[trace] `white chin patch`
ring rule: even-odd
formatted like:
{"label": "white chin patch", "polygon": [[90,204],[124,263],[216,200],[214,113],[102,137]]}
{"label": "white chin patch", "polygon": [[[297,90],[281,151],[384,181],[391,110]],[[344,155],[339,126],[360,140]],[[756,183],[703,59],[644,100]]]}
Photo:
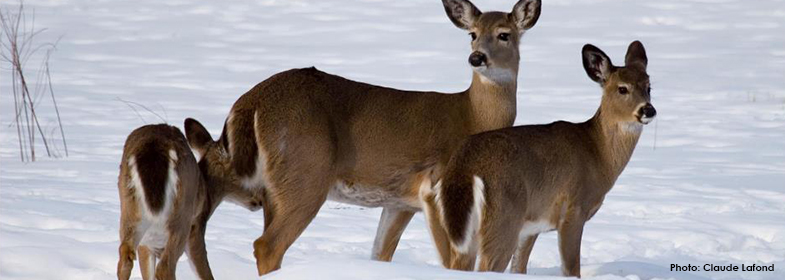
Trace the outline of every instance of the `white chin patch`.
{"label": "white chin patch", "polygon": [[472,67],[473,71],[480,75],[481,81],[484,83],[491,83],[495,84],[508,83],[514,80],[516,77],[515,73],[509,69],[491,68],[486,65],[476,67]]}
{"label": "white chin patch", "polygon": [[654,117],[648,118],[650,117],[641,117],[640,120],[641,123],[645,125],[645,124],[649,124],[650,122],[654,120]]}

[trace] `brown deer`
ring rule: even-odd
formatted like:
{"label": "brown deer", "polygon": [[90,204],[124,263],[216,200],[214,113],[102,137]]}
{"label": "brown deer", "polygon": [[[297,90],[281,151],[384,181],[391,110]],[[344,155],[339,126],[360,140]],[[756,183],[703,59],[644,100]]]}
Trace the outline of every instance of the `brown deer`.
{"label": "brown deer", "polygon": [[[518,46],[524,32],[535,25],[540,13],[540,0],[519,0],[511,13],[497,12],[482,12],[467,0],[444,0],[443,4],[450,19],[457,27],[470,31],[472,52],[468,59],[474,73],[470,89],[454,94],[407,91],[383,87],[352,81],[311,68],[295,69],[276,74],[252,88],[234,104],[225,122],[223,132],[216,142],[195,120],[185,124],[190,145],[208,158],[216,174],[225,174],[224,180],[241,184],[246,188],[263,196],[265,227],[263,235],[254,242],[254,252],[259,275],[278,269],[285,252],[311,221],[326,199],[370,207],[384,207],[372,255],[374,259],[389,261],[408,222],[420,208],[419,189],[422,180],[433,173],[436,177],[463,138],[474,133],[511,126],[516,116],[516,95],[519,54]],[[447,240],[443,239],[443,252],[449,251]]]}
{"label": "brown deer", "polygon": [[[118,184],[121,206],[119,259],[117,271],[118,279],[129,279],[133,266],[133,262],[138,252],[143,279],[175,279],[176,264],[185,249],[200,279],[214,279],[207,260],[204,239],[206,224],[210,216],[221,201],[225,198],[236,202],[251,210],[258,210],[261,206],[261,201],[257,195],[235,185],[213,180],[208,173],[202,173],[184,135],[178,128],[164,124],[143,126],[133,131],[126,140],[120,167]],[[160,259],[156,267],[156,258]]]}
{"label": "brown deer", "polygon": [[512,272],[525,273],[530,253],[539,233],[555,229],[558,231],[559,247],[565,275],[580,277],[580,246],[584,224],[594,215],[630,158],[644,126],[655,117],[656,112],[650,101],[650,83],[646,70],[647,59],[643,45],[636,41],[629,45],[624,67],[614,67],[607,55],[593,45],[585,45],[582,51],[584,67],[590,78],[602,86],[603,94],[600,106],[593,117],[586,122],[574,123],[560,121],[545,125],[527,125],[486,132],[470,136],[450,161],[441,180],[433,188],[427,181],[421,190],[424,202],[428,204],[426,214],[431,225],[441,223],[449,238],[454,254],[449,266],[453,269],[470,270],[474,268],[475,254],[479,251],[479,271],[504,271],[513,253]]}

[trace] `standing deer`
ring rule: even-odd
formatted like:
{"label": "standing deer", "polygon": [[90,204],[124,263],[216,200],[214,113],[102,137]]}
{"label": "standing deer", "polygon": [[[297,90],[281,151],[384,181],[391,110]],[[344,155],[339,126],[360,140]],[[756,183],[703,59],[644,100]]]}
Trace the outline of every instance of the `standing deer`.
{"label": "standing deer", "polygon": [[[118,279],[125,280],[129,279],[133,266],[133,262],[138,251],[143,280],[175,279],[176,264],[185,249],[200,279],[214,279],[207,260],[204,239],[206,224],[210,216],[221,201],[225,198],[236,202],[251,210],[258,210],[261,206],[261,201],[256,194],[234,184],[213,180],[210,173],[201,171],[184,135],[176,127],[162,124],[143,126],[133,131],[126,140],[120,167],[118,184],[121,206],[119,259],[117,271]],[[160,259],[156,268],[156,257]]]}
{"label": "standing deer", "polygon": [[[419,187],[425,177],[438,175],[463,138],[474,133],[511,126],[516,116],[516,95],[519,58],[519,42],[524,32],[534,26],[540,14],[540,0],[519,0],[511,13],[495,12],[482,12],[467,0],[442,0],[447,14],[456,27],[470,31],[472,52],[468,59],[474,73],[471,85],[466,91],[453,94],[407,91],[383,87],[352,81],[311,68],[295,69],[276,74],[252,88],[233,105],[218,141],[214,141],[196,120],[186,124],[186,134],[191,146],[211,158],[212,168],[227,176],[226,180],[240,182],[246,189],[263,194],[264,234],[254,242],[254,253],[259,274],[263,275],[280,267],[284,253],[312,220],[326,199],[370,207],[384,207],[371,258],[386,261],[390,260],[404,230],[415,212],[420,210]],[[446,239],[442,239],[440,252],[449,252],[449,245]]]}
{"label": "standing deer", "polygon": [[479,271],[504,271],[513,253],[512,272],[525,273],[530,253],[539,233],[556,229],[559,237],[559,246],[565,275],[580,277],[580,246],[584,224],[594,215],[631,157],[644,125],[655,117],[656,112],[650,101],[649,77],[646,72],[647,59],[643,45],[636,40],[628,48],[624,67],[614,67],[607,55],[593,45],[585,45],[582,51],[584,67],[589,77],[602,86],[603,94],[600,107],[592,118],[583,123],[557,122],[545,125],[527,125],[491,131],[469,137],[449,162],[441,181],[432,187],[426,182],[421,191],[430,225],[442,223],[455,254],[449,267],[453,269],[472,270],[478,249],[480,258]]}

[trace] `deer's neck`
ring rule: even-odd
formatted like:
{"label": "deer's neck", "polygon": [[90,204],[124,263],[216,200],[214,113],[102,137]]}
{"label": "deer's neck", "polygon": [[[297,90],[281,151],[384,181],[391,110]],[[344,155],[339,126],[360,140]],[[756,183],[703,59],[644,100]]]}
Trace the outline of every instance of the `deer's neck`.
{"label": "deer's neck", "polygon": [[471,86],[465,93],[467,98],[470,121],[470,134],[512,126],[516,116],[516,101],[517,79],[517,72],[511,71],[510,76],[496,81],[486,78],[474,72]]}
{"label": "deer's neck", "polygon": [[605,116],[600,108],[590,121],[593,135],[602,164],[603,163],[605,174],[611,181],[611,183],[615,181],[629,161],[641,134],[643,125],[637,122],[620,122]]}

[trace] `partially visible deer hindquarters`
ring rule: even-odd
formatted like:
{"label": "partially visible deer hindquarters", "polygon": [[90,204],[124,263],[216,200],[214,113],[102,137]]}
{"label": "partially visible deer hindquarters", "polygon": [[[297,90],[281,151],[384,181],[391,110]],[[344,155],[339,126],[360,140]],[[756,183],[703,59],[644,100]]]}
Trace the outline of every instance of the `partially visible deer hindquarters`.
{"label": "partially visible deer hindquarters", "polygon": [[[198,227],[193,227],[204,205],[205,186],[195,159],[182,133],[177,128],[164,124],[143,126],[133,131],[126,140],[120,167],[118,185],[121,204],[120,242],[119,251],[120,257],[117,270],[118,279],[129,279],[137,251],[138,253],[143,279],[175,279],[176,263],[188,245],[191,232],[204,234]],[[199,264],[194,264],[202,279],[212,279],[212,275]],[[200,250],[203,252],[189,252],[189,256],[196,254],[204,255],[204,245],[192,246],[192,250]]]}
{"label": "partially visible deer hindquarters", "polygon": [[644,126],[655,117],[656,112],[650,101],[649,77],[646,71],[647,59],[643,45],[636,40],[628,48],[624,67],[614,66],[607,55],[593,45],[585,45],[582,52],[584,69],[591,79],[603,87],[602,101],[594,116],[584,123],[556,122],[545,125],[528,125],[490,131],[470,136],[451,158],[440,182],[431,189],[422,188],[421,195],[430,226],[440,219],[452,248],[449,264],[450,269],[472,270],[476,247],[480,257],[479,270],[503,272],[514,253],[512,272],[525,273],[528,259],[538,234],[546,231],[557,230],[564,275],[580,277],[580,247],[584,225],[596,212],[630,159]]}
{"label": "partially visible deer hindquarters", "polygon": [[[433,183],[427,175],[426,177],[422,182],[420,188],[419,196],[422,204],[422,208],[425,214],[430,231],[431,231],[433,240],[435,244],[449,244],[449,239],[442,225],[441,216],[436,195],[436,194],[441,183],[439,181],[434,187]],[[436,246],[437,249],[442,261],[443,266],[450,267],[452,256],[451,247],[449,246]]]}

